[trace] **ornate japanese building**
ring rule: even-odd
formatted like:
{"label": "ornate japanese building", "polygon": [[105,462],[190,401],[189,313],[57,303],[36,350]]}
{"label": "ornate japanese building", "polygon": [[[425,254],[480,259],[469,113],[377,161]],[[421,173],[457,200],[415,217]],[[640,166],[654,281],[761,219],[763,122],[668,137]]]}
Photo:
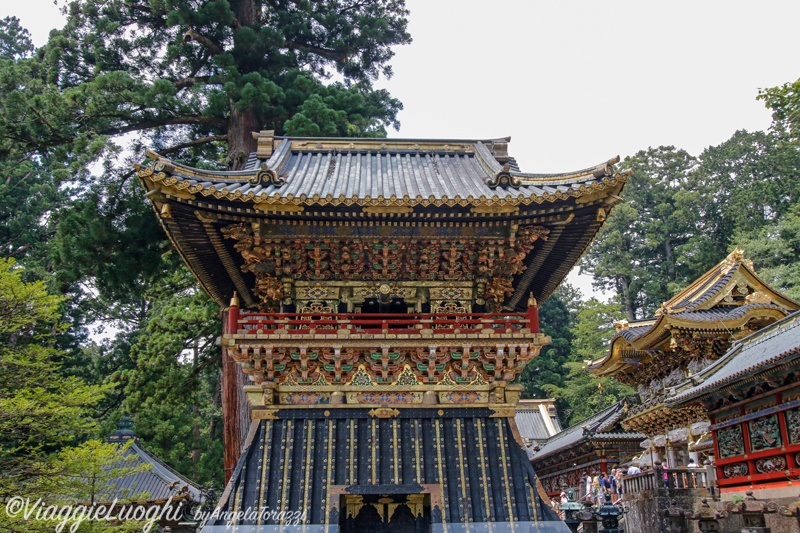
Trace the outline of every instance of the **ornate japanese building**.
{"label": "ornate japanese building", "polygon": [[696,404],[707,412],[714,441],[718,484],[723,494],[755,490],[760,498],[796,498],[797,492],[792,483],[800,474],[800,313],[796,312],[739,341],[720,359],[697,374],[694,380],[688,380],[676,387],[676,393],[668,404],[671,409],[685,409]]}
{"label": "ornate japanese building", "polygon": [[601,472],[608,474],[614,468],[630,460],[641,451],[640,442],[646,437],[642,434],[624,429],[619,424],[629,410],[624,401],[620,401],[561,431],[535,447],[531,456],[533,466],[542,483],[547,495],[557,498],[564,488],[573,488],[577,496],[585,493],[581,481],[585,474],[595,475]]}
{"label": "ornate japanese building", "polygon": [[182,520],[189,515],[206,499],[200,486],[180,474],[158,458],[143,445],[132,428],[133,424],[127,416],[118,424],[120,428],[108,437],[107,442],[118,445],[119,460],[108,467],[111,472],[122,469],[129,473],[105,480],[96,497],[95,504],[112,505],[115,501],[124,502],[135,502],[148,508],[160,507],[159,511],[169,504],[167,512],[159,513],[158,526],[167,528],[176,533],[188,533],[195,530]]}
{"label": "ornate japanese building", "polygon": [[614,172],[615,160],[585,170],[561,174],[523,174],[507,151],[508,140],[435,140],[280,138],[263,131],[244,171],[222,172],[185,167],[151,152],[152,164],[137,171],[163,227],[206,292],[223,307],[224,406],[227,485],[219,509],[233,513],[264,507],[279,514],[220,519],[219,524],[259,525],[291,522],[291,512],[302,511],[301,524],[336,526],[343,531],[426,531],[444,524],[491,522],[545,522],[556,517],[545,503],[513,420],[521,389],[509,383],[550,339],[539,332],[537,302],[549,297],[589,245],[619,197],[628,175]]}
{"label": "ornate japanese building", "polygon": [[514,422],[524,445],[528,451],[528,456],[532,454],[533,448],[547,440],[562,430],[555,406],[555,399],[521,399],[517,404]]}
{"label": "ornate japanese building", "polygon": [[693,460],[700,463],[699,451],[713,456],[709,430],[708,410],[699,402],[676,404],[673,400],[679,388],[689,383],[702,383],[702,373],[717,362],[737,341],[785,317],[800,308],[800,304],[784,296],[764,283],[754,272],[752,262],[744,257],[743,251],[738,248],[725,259],[677,295],[663,304],[653,319],[616,323],[618,332],[611,342],[608,354],[603,358],[590,364],[589,368],[598,376],[612,376],[619,381],[637,387],[640,404],[631,408],[622,422],[623,427],[651,436],[645,443],[671,468],[683,466]]}

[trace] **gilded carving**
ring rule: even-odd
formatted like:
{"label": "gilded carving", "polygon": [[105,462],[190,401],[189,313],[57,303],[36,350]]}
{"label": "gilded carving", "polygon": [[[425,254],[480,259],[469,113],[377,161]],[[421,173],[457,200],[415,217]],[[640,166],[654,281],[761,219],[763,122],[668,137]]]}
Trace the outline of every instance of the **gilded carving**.
{"label": "gilded carving", "polygon": [[786,470],[786,459],[782,456],[775,456],[757,460],[755,464],[757,472],[763,474],[783,471]]}
{"label": "gilded carving", "polygon": [[456,301],[445,301],[438,304],[440,305],[432,306],[431,309],[431,313],[442,314],[463,314],[471,312],[466,306],[460,302]]}
{"label": "gilded carving", "polygon": [[458,383],[471,383],[477,376],[477,369],[480,356],[480,350],[471,350],[469,345],[464,345],[460,351],[452,351],[449,357],[453,360],[452,369],[449,375],[453,382]]}
{"label": "gilded carving", "polygon": [[334,347],[332,350],[326,350],[322,352],[321,358],[323,362],[322,368],[328,382],[332,384],[342,384],[349,380],[352,375],[356,372],[359,358],[359,352],[351,348]]}
{"label": "gilded carving", "polygon": [[403,237],[387,238],[373,237],[361,239],[310,237],[299,239],[264,237],[249,224],[231,224],[222,230],[225,237],[236,241],[234,247],[244,259],[242,271],[254,273],[256,280],[255,292],[260,297],[265,308],[275,307],[285,296],[280,278],[307,281],[352,280],[391,281],[476,281],[486,277],[485,297],[490,311],[498,311],[506,297],[513,292],[512,278],[525,270],[524,260],[538,238],[546,239],[549,230],[538,226],[520,227],[511,237],[478,239],[462,237],[421,238]]}
{"label": "gilded carving", "polygon": [[780,426],[778,420],[777,413],[769,416],[756,419],[748,423],[751,447],[751,452],[756,452],[781,446]]}
{"label": "gilded carving", "polygon": [[432,345],[427,350],[422,347],[418,347],[415,352],[410,352],[410,358],[413,363],[412,370],[418,379],[424,383],[438,383],[446,376],[445,372],[447,365],[451,358],[450,354],[443,350],[438,350],[437,347]]}
{"label": "gilded carving", "polygon": [[400,411],[396,409],[386,408],[377,408],[369,411],[369,416],[383,419],[384,418],[390,418],[398,416],[400,413]]}
{"label": "gilded carving", "polygon": [[521,185],[521,180],[515,176],[510,171],[510,165],[505,164],[500,172],[498,172],[486,182],[489,188],[494,189],[498,187],[505,188],[510,188],[518,189]]}
{"label": "gilded carving", "polygon": [[748,469],[746,463],[735,463],[723,466],[723,474],[725,478],[731,478],[740,477],[748,475]]}
{"label": "gilded carving", "polygon": [[320,378],[320,374],[317,369],[319,353],[315,351],[311,352],[306,346],[300,346],[299,352],[291,352],[291,359],[295,361],[291,375],[294,381],[300,384],[307,384],[316,382]]}
{"label": "gilded carving", "polygon": [[367,391],[363,392],[351,392],[347,394],[348,403],[364,404],[371,405],[390,405],[397,404],[401,405],[422,403],[422,398],[423,394],[419,392],[400,391],[396,392],[382,391]]}
{"label": "gilded carving", "polygon": [[375,376],[378,383],[391,383],[396,379],[399,373],[398,370],[403,368],[403,364],[405,360],[405,354],[398,351],[390,351],[391,347],[387,345],[383,345],[380,352],[369,350],[367,356],[368,366]]}
{"label": "gilded carving", "polygon": [[254,185],[272,185],[279,187],[285,184],[284,176],[278,176],[276,172],[268,167],[264,162],[256,174],[256,175],[249,178],[249,182]]}
{"label": "gilded carving", "polygon": [[790,444],[800,444],[800,408],[796,408],[785,412],[786,420],[786,424],[788,432],[788,439]]}
{"label": "gilded carving", "polygon": [[464,404],[487,403],[489,400],[489,393],[481,391],[452,391],[448,392],[442,392],[438,395],[440,404]]}
{"label": "gilded carving", "polygon": [[538,352],[539,346],[529,344],[474,347],[465,345],[459,347],[421,346],[395,346],[384,344],[374,348],[335,345],[319,346],[299,345],[293,348],[276,348],[273,344],[248,343],[229,347],[229,352],[256,384],[286,384],[296,386],[319,386],[342,385],[368,388],[395,385],[415,386],[422,384],[461,386],[487,385],[499,381],[510,382]]}
{"label": "gilded carving", "polygon": [[290,392],[286,393],[280,393],[279,396],[280,403],[286,405],[301,405],[324,404],[330,403],[330,393],[312,392]]}

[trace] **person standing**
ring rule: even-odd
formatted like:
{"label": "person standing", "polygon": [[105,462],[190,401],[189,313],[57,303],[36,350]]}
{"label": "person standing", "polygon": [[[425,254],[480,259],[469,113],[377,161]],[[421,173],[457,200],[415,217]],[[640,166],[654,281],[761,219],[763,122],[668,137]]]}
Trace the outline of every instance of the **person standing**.
{"label": "person standing", "polygon": [[612,504],[617,498],[616,497],[618,494],[618,486],[616,476],[618,470],[612,469],[608,477],[610,502],[611,500]]}
{"label": "person standing", "polygon": [[599,474],[597,504],[600,506],[604,505],[610,496],[611,484],[605,473],[602,472]]}
{"label": "person standing", "polygon": [[603,491],[602,487],[600,483],[600,479],[601,479],[599,474],[595,473],[593,477],[592,485],[594,501],[596,505],[603,505],[600,503],[601,495],[602,491]]}
{"label": "person standing", "polygon": [[585,478],[585,497],[590,498],[588,499],[593,499],[593,480],[591,474],[587,471]]}

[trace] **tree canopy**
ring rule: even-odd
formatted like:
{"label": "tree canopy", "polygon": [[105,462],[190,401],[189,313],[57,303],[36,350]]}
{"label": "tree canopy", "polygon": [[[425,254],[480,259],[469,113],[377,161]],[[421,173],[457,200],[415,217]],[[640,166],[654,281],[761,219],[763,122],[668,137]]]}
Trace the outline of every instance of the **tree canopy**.
{"label": "tree canopy", "polygon": [[[40,497],[51,503],[75,495],[75,491],[84,489],[82,474],[89,468],[103,469],[111,461],[115,461],[114,452],[98,442],[80,443],[93,433],[96,425],[93,410],[113,384],[98,386],[77,378],[61,375],[58,361],[59,351],[54,345],[56,335],[66,327],[57,311],[62,298],[48,293],[43,281],[24,282],[24,270],[15,265],[13,260],[0,258],[0,436],[0,501],[6,502],[13,497],[29,498],[33,503]],[[0,528],[4,531],[52,531],[54,524],[34,519],[22,521],[3,511],[0,515]]]}
{"label": "tree canopy", "polygon": [[[379,76],[390,76],[393,47],[411,42],[403,0],[76,0],[65,4],[66,27],[53,32],[46,46],[35,49],[27,32],[13,16],[0,21],[0,350],[0,455],[8,466],[0,475],[0,498],[18,483],[48,473],[98,469],[86,462],[93,448],[72,448],[72,444],[109,433],[123,412],[135,415],[139,434],[157,455],[200,483],[221,483],[220,350],[214,343],[220,328],[218,309],[201,290],[172,248],[133,179],[132,164],[141,161],[145,145],[192,166],[239,170],[254,147],[253,130],[300,136],[383,136],[398,123],[399,101],[373,85]],[[791,296],[799,297],[800,81],[762,91],[759,97],[773,112],[774,124],[768,132],[738,131],[727,141],[694,156],[677,147],[651,147],[626,158],[622,166],[634,170],[623,197],[581,263],[599,288],[616,293],[611,303],[583,299],[574,289],[564,285],[540,308],[542,328],[553,340],[519,377],[528,396],[554,395],[566,423],[579,420],[633,392],[609,380],[599,381],[583,369],[583,360],[603,355],[616,317],[642,318],[740,244],[766,280]],[[100,325],[102,336],[88,334]],[[38,412],[33,423],[23,415]]]}
{"label": "tree canopy", "polygon": [[[0,120],[5,135],[16,142],[18,151],[27,152],[59,147],[64,155],[90,159],[109,155],[108,138],[134,132],[144,133],[152,145],[166,154],[191,148],[215,161],[215,149],[227,144],[226,167],[240,169],[255,145],[251,132],[271,128],[280,134],[385,135],[386,126],[397,126],[396,113],[402,106],[385,91],[373,89],[372,82],[380,75],[391,76],[392,46],[410,42],[404,4],[398,0],[363,2],[355,0],[330,0],[323,2],[267,0],[214,0],[149,2],[141,0],[76,0],[66,5],[67,25],[52,34],[47,45],[36,53],[37,76],[20,80],[18,95],[8,99],[7,112]],[[14,52],[23,46],[3,45]],[[204,153],[198,149],[211,145]]]}
{"label": "tree canopy", "polygon": [[46,280],[53,290],[65,296],[57,306],[69,326],[52,340],[63,349],[52,355],[59,375],[97,386],[118,382],[97,399],[98,437],[108,433],[123,413],[134,414],[140,434],[160,456],[197,481],[221,483],[220,353],[213,341],[219,333],[218,307],[203,294],[164,234],[133,177],[132,164],[142,161],[145,145],[193,166],[239,170],[254,147],[253,131],[274,130],[278,135],[385,136],[388,128],[397,128],[401,103],[385,91],[372,87],[379,76],[390,76],[393,47],[411,42],[403,0],[326,0],[321,2],[270,0],[76,0],[65,4],[66,26],[52,32],[46,45],[35,50],[28,34],[13,17],[0,22],[0,250],[0,257],[13,258],[26,266],[25,277]]}

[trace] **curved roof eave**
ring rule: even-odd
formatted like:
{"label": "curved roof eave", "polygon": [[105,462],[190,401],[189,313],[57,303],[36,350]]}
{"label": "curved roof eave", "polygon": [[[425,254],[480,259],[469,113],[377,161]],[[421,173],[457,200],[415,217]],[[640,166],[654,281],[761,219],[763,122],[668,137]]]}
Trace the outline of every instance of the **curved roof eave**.
{"label": "curved roof eave", "polygon": [[[304,194],[301,188],[295,194],[282,194],[281,187],[268,184],[262,187],[259,175],[264,170],[275,173],[272,169],[281,169],[289,155],[289,139],[282,142],[261,169],[256,168],[237,171],[210,171],[178,164],[148,149],[147,156],[155,161],[150,167],[135,166],[139,177],[184,194],[212,196],[218,200],[237,201],[265,206],[272,205],[343,205],[384,206],[402,205],[439,206],[471,205],[476,206],[516,206],[557,202],[573,198],[577,200],[595,194],[600,199],[613,193],[615,188],[627,182],[629,172],[614,173],[611,165],[607,163],[579,171],[560,174],[538,174],[510,173],[521,181],[518,188],[490,188],[486,182],[496,174],[504,172],[503,168],[482,143],[476,143],[475,156],[484,172],[480,175],[467,176],[462,179],[473,184],[474,194],[463,197],[459,195],[435,194],[399,197],[395,194],[368,194],[359,196]],[[293,176],[295,182],[303,180],[303,175]]]}

